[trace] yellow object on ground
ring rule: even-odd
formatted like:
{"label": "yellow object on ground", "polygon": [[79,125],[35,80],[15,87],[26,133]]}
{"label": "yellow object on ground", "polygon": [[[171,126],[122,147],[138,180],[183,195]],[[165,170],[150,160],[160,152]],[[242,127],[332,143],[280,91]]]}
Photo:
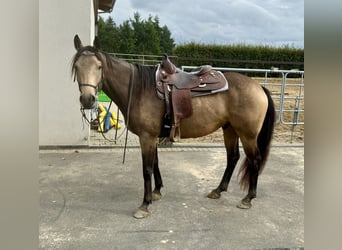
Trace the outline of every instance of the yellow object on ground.
{"label": "yellow object on ground", "polygon": [[120,130],[121,126],[119,123],[116,122],[118,122],[116,114],[113,112],[112,113],[110,121],[111,125],[112,126],[116,126],[118,130],[119,128]]}
{"label": "yellow object on ground", "polygon": [[[105,132],[104,127],[104,123],[107,112],[107,111],[103,106],[102,104],[98,104],[98,107],[101,112],[99,114],[99,121],[98,132]],[[120,130],[121,126],[118,122],[117,124],[117,117],[115,113],[113,111],[111,114],[110,122],[110,126],[112,127],[116,126],[118,130],[119,128]]]}

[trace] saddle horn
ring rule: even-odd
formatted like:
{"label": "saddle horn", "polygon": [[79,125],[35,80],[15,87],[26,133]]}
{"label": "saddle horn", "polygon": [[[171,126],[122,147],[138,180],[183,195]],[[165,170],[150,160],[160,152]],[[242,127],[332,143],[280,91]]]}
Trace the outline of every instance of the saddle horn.
{"label": "saddle horn", "polygon": [[176,67],[169,59],[167,55],[168,54],[164,54],[164,56],[161,63],[161,67],[169,74],[174,74],[176,71]]}

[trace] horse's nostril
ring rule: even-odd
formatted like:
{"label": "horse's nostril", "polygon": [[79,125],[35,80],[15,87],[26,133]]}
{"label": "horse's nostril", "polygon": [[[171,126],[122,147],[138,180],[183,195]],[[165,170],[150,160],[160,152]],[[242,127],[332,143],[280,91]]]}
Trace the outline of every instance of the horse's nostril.
{"label": "horse's nostril", "polygon": [[94,95],[81,95],[80,98],[80,102],[85,109],[89,109],[93,108],[94,102],[95,104],[96,99]]}
{"label": "horse's nostril", "polygon": [[81,95],[80,98],[81,105],[82,103],[83,105],[86,101],[86,99],[85,95]]}
{"label": "horse's nostril", "polygon": [[95,96],[91,95],[91,101],[93,104],[96,100]]}

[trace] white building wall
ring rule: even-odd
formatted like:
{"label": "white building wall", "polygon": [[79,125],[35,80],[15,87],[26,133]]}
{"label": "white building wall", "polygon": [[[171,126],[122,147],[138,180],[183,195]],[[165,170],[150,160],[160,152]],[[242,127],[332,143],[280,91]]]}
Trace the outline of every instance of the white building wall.
{"label": "white building wall", "polygon": [[79,99],[79,92],[77,84],[71,77],[71,64],[72,58],[75,53],[73,42],[74,35],[78,34],[84,45],[91,44],[94,37],[95,21],[93,5],[93,0],[40,0],[39,3],[39,146],[64,145],[88,145],[89,135],[89,128],[86,124],[83,129],[81,117]]}

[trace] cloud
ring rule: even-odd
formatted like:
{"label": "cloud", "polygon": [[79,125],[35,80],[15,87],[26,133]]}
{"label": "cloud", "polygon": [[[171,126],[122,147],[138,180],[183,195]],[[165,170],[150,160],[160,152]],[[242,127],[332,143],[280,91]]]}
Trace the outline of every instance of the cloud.
{"label": "cloud", "polygon": [[177,44],[185,43],[193,41],[201,43],[212,43],[221,44],[242,43],[258,45],[260,44],[265,45],[280,46],[286,44],[293,45],[299,47],[304,47],[304,0],[215,0],[207,1],[203,0],[193,1],[173,0],[175,1],[157,1],[151,0],[147,1],[135,0],[128,1],[117,1],[111,15],[118,25],[123,21],[133,17],[133,12],[139,12],[144,19],[150,15],[159,17],[162,25],[167,25],[171,33]]}

